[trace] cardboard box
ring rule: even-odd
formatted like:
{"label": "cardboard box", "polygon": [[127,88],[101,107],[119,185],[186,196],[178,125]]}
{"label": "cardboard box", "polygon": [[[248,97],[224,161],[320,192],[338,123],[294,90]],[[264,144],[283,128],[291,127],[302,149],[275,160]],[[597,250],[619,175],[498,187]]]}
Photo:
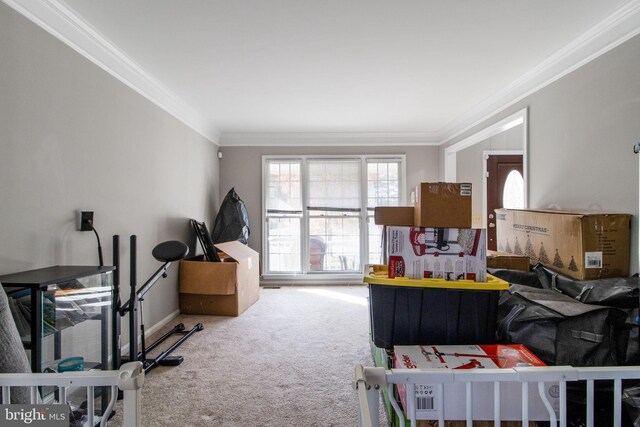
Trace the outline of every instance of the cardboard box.
{"label": "cardboard box", "polygon": [[[381,367],[388,369],[393,368],[393,351],[391,350],[377,347],[371,340],[370,344],[376,367]],[[387,388],[383,388],[383,401],[386,412],[390,419],[390,425],[398,427],[401,427],[400,421],[397,416],[389,400]],[[438,427],[438,420],[416,420],[416,427]],[[445,422],[445,427],[466,427],[466,421],[459,420],[449,420]],[[473,427],[494,427],[493,421],[473,420]],[[501,420],[501,427],[522,427],[521,421],[509,421]],[[537,427],[538,424],[534,421],[530,421],[529,427]],[[405,420],[405,427],[410,427],[410,420]]]}
{"label": "cardboard box", "polygon": [[[458,346],[436,345],[423,345],[419,346],[394,346],[394,368],[423,369],[429,368],[442,369],[511,368],[518,366],[546,366],[543,362],[522,345],[464,345]],[[466,420],[465,383],[444,384],[445,408],[444,418],[448,420]],[[416,384],[415,389],[417,400],[416,419],[429,420],[438,419],[438,396],[435,384]],[[508,382],[501,385],[501,420],[521,420],[521,382]],[[493,420],[493,382],[474,382],[473,389],[473,418],[481,420]],[[549,420],[548,412],[539,396],[537,383],[529,383],[529,420],[542,421]],[[557,383],[545,383],[547,398],[557,414],[559,409],[559,387]],[[408,413],[407,405],[413,405],[413,399],[407,401],[406,387],[398,383],[397,388],[403,408]]]}
{"label": "cardboard box", "polygon": [[554,270],[579,280],[615,277],[628,277],[630,257],[630,227],[631,215],[607,213],[588,213],[542,210],[522,210],[496,209],[497,239],[498,251],[528,256],[532,264],[540,263]]}
{"label": "cardboard box", "polygon": [[414,219],[413,226],[436,228],[472,228],[472,206],[471,201],[472,191],[472,187],[470,183],[448,183],[441,182],[437,183],[422,183],[417,186],[415,190]]}
{"label": "cardboard box", "polygon": [[494,269],[504,269],[526,271],[530,271],[530,260],[528,256],[512,254],[487,250],[487,268]]}
{"label": "cardboard box", "polygon": [[389,277],[404,277],[412,279],[432,278],[450,280],[459,280],[463,279],[481,282],[486,282],[486,231],[481,229],[433,228],[388,226],[387,231],[387,240],[388,267]]}
{"label": "cardboard box", "polygon": [[396,206],[390,207],[374,207],[374,223],[378,225],[413,226],[414,216],[414,207]]}
{"label": "cardboard box", "polygon": [[180,262],[179,284],[180,300],[179,304],[181,313],[186,314],[200,314],[230,316],[238,316],[259,299],[259,258],[258,253],[247,246],[237,241],[215,244],[216,248],[222,251],[220,255],[224,262],[212,262],[204,261],[202,256],[185,259]]}

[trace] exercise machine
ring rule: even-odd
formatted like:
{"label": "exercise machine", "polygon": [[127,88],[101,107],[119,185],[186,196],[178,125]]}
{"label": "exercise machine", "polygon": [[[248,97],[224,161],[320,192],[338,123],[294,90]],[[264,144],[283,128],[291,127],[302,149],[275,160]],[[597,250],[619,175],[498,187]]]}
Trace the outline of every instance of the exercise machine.
{"label": "exercise machine", "polygon": [[[174,350],[195,333],[204,329],[202,323],[198,323],[191,330],[186,330],[183,323],[178,324],[147,347],[145,341],[145,334],[143,314],[142,308],[145,294],[150,291],[160,278],[166,278],[168,269],[172,262],[178,261],[186,257],[189,251],[188,246],[182,242],[173,240],[163,242],[155,246],[152,252],[154,258],[164,264],[139,288],[137,286],[136,235],[130,236],[130,288],[129,299],[125,304],[120,303],[119,274],[120,268],[119,245],[119,236],[115,235],[113,239],[113,261],[117,271],[114,276],[113,345],[113,352],[114,368],[119,368],[123,362],[120,347],[121,318],[129,313],[129,357],[128,361],[139,361],[143,363],[145,373],[158,366],[172,366],[179,365],[185,359],[181,356],[171,355]],[[147,354],[174,335],[183,335],[152,360],[147,358]],[[140,333],[140,344],[138,338],[138,333]]]}

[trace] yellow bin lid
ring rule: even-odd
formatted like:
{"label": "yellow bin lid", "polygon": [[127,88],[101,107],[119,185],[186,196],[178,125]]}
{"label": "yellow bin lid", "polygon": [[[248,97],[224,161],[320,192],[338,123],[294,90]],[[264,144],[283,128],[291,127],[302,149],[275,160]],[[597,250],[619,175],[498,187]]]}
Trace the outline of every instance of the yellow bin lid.
{"label": "yellow bin lid", "polygon": [[443,279],[426,278],[420,279],[411,279],[403,277],[389,278],[387,265],[368,265],[364,267],[366,273],[363,279],[365,283],[380,285],[426,288],[444,288],[455,289],[478,290],[505,290],[509,288],[509,283],[497,277],[487,274],[487,282],[478,282],[470,280],[466,280],[450,281]]}

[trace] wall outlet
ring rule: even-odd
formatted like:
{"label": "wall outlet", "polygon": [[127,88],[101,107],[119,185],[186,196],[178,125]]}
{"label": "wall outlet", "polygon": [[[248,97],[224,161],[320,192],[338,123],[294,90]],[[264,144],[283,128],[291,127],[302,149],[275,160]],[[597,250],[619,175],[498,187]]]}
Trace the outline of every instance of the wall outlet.
{"label": "wall outlet", "polygon": [[92,231],[93,229],[93,218],[94,212],[92,211],[81,211],[79,214],[78,226],[78,230],[81,231]]}

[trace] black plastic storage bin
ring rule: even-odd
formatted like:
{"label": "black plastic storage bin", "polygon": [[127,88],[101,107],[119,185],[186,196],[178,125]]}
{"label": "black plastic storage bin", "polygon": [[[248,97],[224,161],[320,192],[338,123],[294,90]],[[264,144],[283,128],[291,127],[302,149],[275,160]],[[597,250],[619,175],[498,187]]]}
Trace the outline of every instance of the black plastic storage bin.
{"label": "black plastic storage bin", "polygon": [[[415,280],[400,278],[392,279],[364,278],[369,283],[371,332],[375,346],[389,349],[396,345],[418,345],[423,344],[446,345],[473,344],[490,344],[495,342],[498,301],[500,290],[509,288],[507,283],[490,275],[488,283],[464,282],[449,282],[441,280]],[[403,285],[411,282],[410,286]]]}

